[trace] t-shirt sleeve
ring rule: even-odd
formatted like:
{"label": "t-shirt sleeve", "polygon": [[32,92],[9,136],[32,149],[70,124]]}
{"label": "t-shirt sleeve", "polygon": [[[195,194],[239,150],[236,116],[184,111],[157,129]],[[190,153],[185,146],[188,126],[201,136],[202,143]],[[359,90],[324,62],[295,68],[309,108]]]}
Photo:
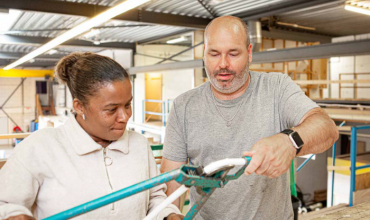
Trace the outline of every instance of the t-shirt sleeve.
{"label": "t-shirt sleeve", "polygon": [[185,141],[183,124],[181,124],[181,120],[179,119],[178,112],[176,108],[176,100],[175,100],[172,106],[167,123],[166,128],[166,133],[164,142],[163,157],[170,160],[179,162],[183,162],[187,161],[188,156],[187,155],[186,141]]}
{"label": "t-shirt sleeve", "polygon": [[289,76],[284,74],[284,75],[280,77],[281,83],[280,81],[279,102],[279,109],[282,127],[282,129],[291,128],[297,126],[305,114],[309,111],[314,108],[319,107],[317,104],[307,97],[300,87],[295,83],[293,81]]}

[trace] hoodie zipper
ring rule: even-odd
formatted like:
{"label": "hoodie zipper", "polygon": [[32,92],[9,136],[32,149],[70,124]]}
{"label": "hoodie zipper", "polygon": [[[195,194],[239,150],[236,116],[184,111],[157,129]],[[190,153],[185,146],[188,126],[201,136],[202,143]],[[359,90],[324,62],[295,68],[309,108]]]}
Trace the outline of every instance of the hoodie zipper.
{"label": "hoodie zipper", "polygon": [[[107,156],[107,150],[106,146],[103,150],[103,157],[105,168],[106,174],[108,181],[111,191],[112,194],[113,190],[113,189],[110,178],[108,171],[108,166],[112,165],[113,161],[110,157]],[[111,210],[114,211],[115,207],[115,203],[111,203]]]}

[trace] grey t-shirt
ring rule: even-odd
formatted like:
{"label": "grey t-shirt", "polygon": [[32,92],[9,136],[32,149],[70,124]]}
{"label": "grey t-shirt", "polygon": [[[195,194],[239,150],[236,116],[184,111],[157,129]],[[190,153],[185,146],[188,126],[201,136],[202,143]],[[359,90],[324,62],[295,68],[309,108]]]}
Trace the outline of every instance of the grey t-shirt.
{"label": "grey t-shirt", "polygon": [[[251,81],[245,93],[236,99],[224,101],[212,98],[210,82],[204,84],[181,95],[175,99],[169,116],[165,138],[163,156],[172,161],[184,162],[189,158],[191,164],[205,166],[214,161],[226,158],[240,158],[243,151],[249,151],[256,142],[262,138],[272,136],[287,128],[297,126],[304,115],[310,110],[318,106],[304,94],[302,90],[293,82],[289,76],[279,73],[263,73],[250,71]],[[200,211],[195,219],[215,220],[236,219],[293,219],[293,211],[290,197],[289,174],[286,173],[275,179],[253,174],[248,177],[244,175],[237,179],[229,182],[224,188],[216,189],[207,202]],[[239,111],[228,127],[215,106],[215,103],[226,119],[231,119],[238,109],[240,102],[242,103]],[[190,197],[190,206],[200,197],[192,186]],[[233,173],[241,167],[236,167],[228,173]]]}

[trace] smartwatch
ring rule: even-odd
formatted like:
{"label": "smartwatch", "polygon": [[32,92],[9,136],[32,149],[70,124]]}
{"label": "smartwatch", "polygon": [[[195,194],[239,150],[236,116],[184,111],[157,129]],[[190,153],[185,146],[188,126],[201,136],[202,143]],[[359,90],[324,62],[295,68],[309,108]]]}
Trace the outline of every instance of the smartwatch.
{"label": "smartwatch", "polygon": [[296,149],[296,156],[299,153],[304,144],[303,140],[301,138],[297,132],[290,129],[286,129],[280,132],[281,133],[285,134],[289,136],[289,138],[293,144],[293,145]]}

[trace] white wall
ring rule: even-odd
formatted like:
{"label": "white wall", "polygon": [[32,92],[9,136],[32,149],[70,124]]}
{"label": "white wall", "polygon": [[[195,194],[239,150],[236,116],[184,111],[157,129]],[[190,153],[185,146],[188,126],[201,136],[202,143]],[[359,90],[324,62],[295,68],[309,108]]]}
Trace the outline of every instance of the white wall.
{"label": "white wall", "polygon": [[132,50],[120,50],[116,49],[114,50],[105,50],[98,53],[96,54],[98,54],[109,57],[113,59],[119,63],[120,65],[126,69],[132,67]]}
{"label": "white wall", "polygon": [[146,99],[145,98],[145,74],[141,73],[137,74],[136,73],[136,77],[134,81],[134,101],[133,99],[134,107],[134,119],[133,117],[134,122],[138,123],[142,123],[143,121],[142,112],[143,114],[143,109],[142,100]]}
{"label": "white wall", "polygon": [[[9,115],[22,129],[26,132],[31,120],[35,119],[35,107],[36,81],[40,80],[41,82],[45,78],[27,78],[24,82],[23,86],[24,90],[23,95],[23,100],[24,106],[22,109],[22,88],[20,87],[9,100],[4,107],[4,109]],[[6,78],[0,77],[0,107],[19,84],[20,84],[21,80],[20,78]],[[12,129],[15,125],[12,121],[8,120],[8,133],[12,133]],[[0,117],[6,117],[6,115],[0,110]]]}
{"label": "white wall", "polygon": [[[162,75],[162,100],[175,99],[179,95],[193,88],[194,88],[194,69],[184,69],[182,70],[160,71]],[[138,45],[137,48],[137,53],[145,54],[153,56],[162,57],[169,57],[187,48],[188,47],[169,45]],[[135,111],[135,122],[142,123],[142,100],[145,99],[145,73],[140,73],[136,75],[135,84],[135,95],[134,99]],[[138,55],[135,55],[135,66],[154,65],[162,59],[160,59]],[[188,60],[192,60],[194,57],[193,49],[186,52],[174,58],[175,59],[181,61]],[[172,61],[165,61],[168,62],[174,62]]]}
{"label": "white wall", "polygon": [[[329,60],[330,64],[330,76],[331,80],[339,80],[339,73],[370,73],[370,55],[363,55],[359,56],[333,57]],[[333,38],[332,42],[340,42],[358,40],[366,39],[370,39],[370,34],[364,34],[362,35],[350,36],[335,38]],[[366,88],[357,88],[357,98],[370,99],[370,89]],[[328,98],[339,98],[339,84],[330,84],[330,95],[328,92],[327,96],[331,96]],[[354,98],[354,89],[350,88],[342,88],[341,93],[341,98]],[[370,79],[370,74],[366,75],[359,75],[357,79]],[[353,79],[353,76],[342,76],[342,79]],[[369,82],[368,84],[358,84],[359,87],[364,86],[370,86]],[[342,86],[353,86],[353,84],[342,84]]]}

